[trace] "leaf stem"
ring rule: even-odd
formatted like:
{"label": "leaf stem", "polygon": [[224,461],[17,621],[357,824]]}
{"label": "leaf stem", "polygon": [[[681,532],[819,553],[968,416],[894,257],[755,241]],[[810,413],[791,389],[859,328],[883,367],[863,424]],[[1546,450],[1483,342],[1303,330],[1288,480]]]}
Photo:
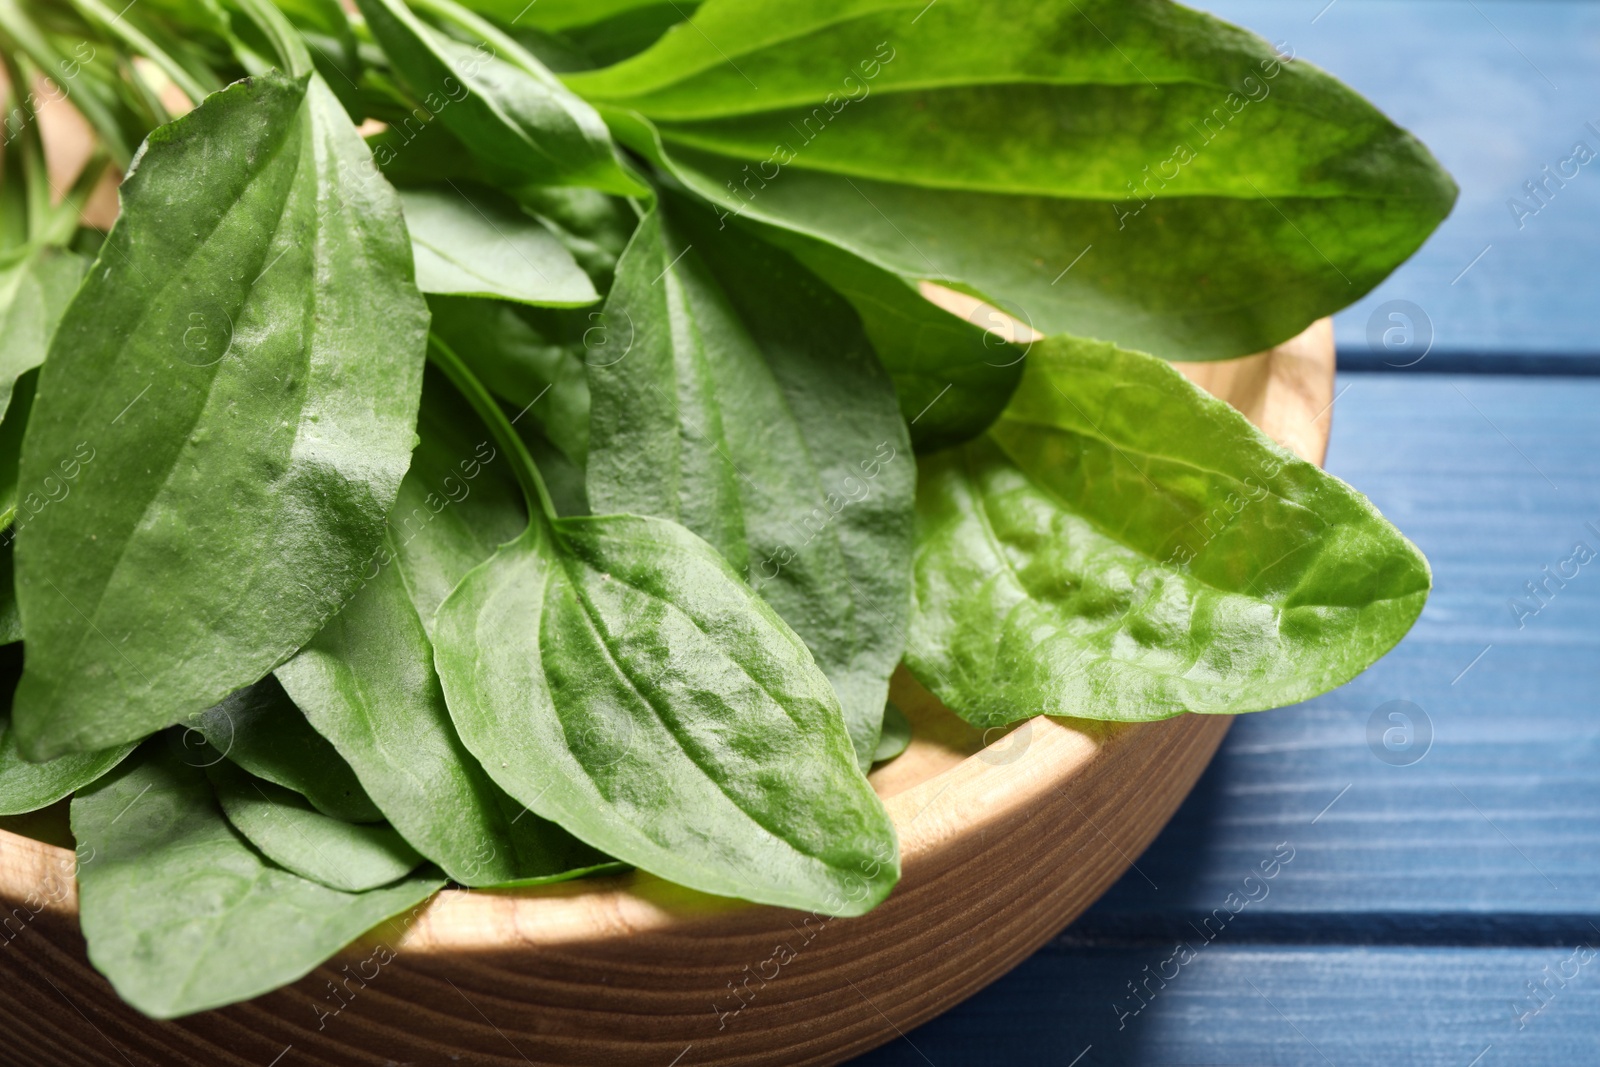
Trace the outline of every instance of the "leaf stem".
{"label": "leaf stem", "polygon": [[[59,54],[13,0],[0,0],[0,38],[8,52],[15,51],[55,81],[50,72],[64,69],[70,62]],[[73,102],[74,106],[90,124],[119,167],[126,168],[132,158],[132,150],[110,106],[89,87],[79,89]],[[13,87],[15,93],[25,98],[34,83],[30,81]]]}
{"label": "leaf stem", "polygon": [[[31,84],[31,73],[9,53],[0,54],[0,69],[16,101],[14,106],[9,98],[5,100],[4,123],[0,127],[5,132],[2,180],[19,203],[22,243],[28,243],[38,224],[42,209],[38,201],[42,192],[48,205],[48,191],[39,188],[37,163],[42,150],[37,129],[38,117],[28,98],[27,86]],[[21,114],[22,121],[13,134],[12,114]]]}
{"label": "leaf stem", "polygon": [[412,5],[420,10],[425,11],[470,33],[491,46],[505,59],[531,75],[549,83],[559,85],[559,79],[521,44],[486,20],[452,0],[411,0]]}
{"label": "leaf stem", "polygon": [[70,0],[73,6],[89,21],[97,23],[108,33],[117,38],[124,44],[152,62],[197,106],[209,92],[180,64],[154,41],[128,22],[116,17],[97,0]]}
{"label": "leaf stem", "polygon": [[514,472],[525,497],[530,516],[530,525],[536,523],[541,514],[547,522],[555,520],[558,515],[543,479],[529,451],[498,402],[449,345],[435,334],[430,334],[429,358],[452,382],[487,425],[500,447],[511,455]]}
{"label": "leaf stem", "polygon": [[311,73],[314,69],[308,48],[299,33],[271,0],[236,0],[238,5],[267,38],[288,73],[297,78]]}
{"label": "leaf stem", "polygon": [[[23,92],[19,93],[17,88],[22,82],[21,71],[8,51],[0,51],[0,80],[4,81],[4,91],[0,93],[0,256],[9,250],[28,244],[29,192],[26,182],[15,178],[18,150],[11,147],[13,140],[25,133],[25,126],[36,121]],[[21,126],[13,121],[13,116],[21,116]]]}

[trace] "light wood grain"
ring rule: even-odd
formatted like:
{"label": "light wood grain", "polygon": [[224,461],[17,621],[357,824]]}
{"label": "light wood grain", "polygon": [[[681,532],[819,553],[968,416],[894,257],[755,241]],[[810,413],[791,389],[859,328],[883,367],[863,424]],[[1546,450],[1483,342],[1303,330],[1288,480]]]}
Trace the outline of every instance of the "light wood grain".
{"label": "light wood grain", "polygon": [[[955,718],[903,671],[894,678],[893,696],[915,724],[908,752],[872,775],[901,835],[904,877],[887,903],[860,919],[834,919],[704,897],[640,874],[513,892],[447,891],[407,919],[377,931],[296,985],[245,1004],[172,1022],[154,1023],[129,1010],[87,963],[77,928],[69,851],[0,830],[0,902],[12,915],[0,936],[0,1004],[13,1022],[0,1064],[188,1065],[349,1064],[586,1065],[835,1064],[943,1011],[1014,966],[1081,912],[1124,872],[1185,797],[1229,726],[1227,718],[1194,716],[1135,726],[1040,718],[986,737]],[[1268,354],[1184,369],[1306,457],[1321,460],[1330,416],[1333,361],[1331,328],[1324,322]]]}

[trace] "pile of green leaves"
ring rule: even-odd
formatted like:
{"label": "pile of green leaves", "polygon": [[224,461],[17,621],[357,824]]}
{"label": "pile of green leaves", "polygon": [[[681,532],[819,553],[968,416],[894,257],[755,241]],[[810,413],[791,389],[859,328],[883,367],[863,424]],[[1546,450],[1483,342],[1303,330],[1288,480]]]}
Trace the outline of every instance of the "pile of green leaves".
{"label": "pile of green leaves", "polygon": [[[959,715],[986,729],[1045,714],[1131,721],[1276,708],[1343,684],[1395,644],[1419,614],[1431,581],[1425,559],[1354,490],[1280,448],[1163,362],[1233,357],[1274,345],[1364,293],[1416,249],[1452,206],[1455,187],[1420,144],[1331,77],[1218,20],[1162,0],[705,0],[357,0],[143,0],[118,12],[101,0],[0,0],[7,96],[0,204],[0,623],[12,696],[0,739],[0,815],[69,802],[90,958],[142,1012],[169,1017],[247,998],[296,979],[373,925],[445,887],[523,887],[631,865],[705,893],[836,915],[862,914],[887,896],[900,873],[895,831],[863,772],[904,747],[908,727],[886,698],[900,662]],[[52,187],[38,130],[42,94],[64,98],[94,129],[94,157],[72,189]],[[1024,346],[924,301],[917,285],[931,280],[1007,310],[1045,338]],[[120,216],[107,234],[79,225],[80,210],[107,168],[121,169]]]}

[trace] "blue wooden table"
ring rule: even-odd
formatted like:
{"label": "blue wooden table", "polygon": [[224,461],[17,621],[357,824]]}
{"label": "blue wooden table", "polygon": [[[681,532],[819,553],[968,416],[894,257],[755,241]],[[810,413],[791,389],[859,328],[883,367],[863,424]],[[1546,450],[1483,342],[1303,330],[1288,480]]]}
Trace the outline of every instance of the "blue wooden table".
{"label": "blue wooden table", "polygon": [[[1165,832],[1109,894],[1046,948],[973,1000],[857,1061],[861,1066],[995,1064],[1433,1065],[1600,1064],[1600,375],[1600,160],[1527,214],[1508,205],[1582,139],[1600,151],[1600,3],[1572,0],[1216,0],[1206,5],[1349,81],[1428,143],[1462,183],[1461,204],[1431,243],[1373,294],[1336,318],[1342,368],[1328,467],[1369,495],[1431,558],[1436,589],[1415,631],[1388,657],[1345,688],[1303,705],[1239,719],[1207,774]],[[1397,312],[1415,329],[1387,346],[1369,341],[1369,325]]]}

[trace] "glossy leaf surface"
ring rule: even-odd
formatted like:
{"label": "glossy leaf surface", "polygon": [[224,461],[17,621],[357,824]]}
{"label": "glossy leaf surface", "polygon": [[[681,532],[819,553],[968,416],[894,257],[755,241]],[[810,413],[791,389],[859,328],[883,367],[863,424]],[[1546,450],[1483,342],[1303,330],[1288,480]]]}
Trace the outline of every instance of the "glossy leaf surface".
{"label": "glossy leaf surface", "polygon": [[990,434],[966,446],[923,459],[920,469],[913,619],[907,662],[918,678],[964,718],[985,728],[1043,714],[1137,721],[1191,712],[1237,713],[1285,706],[1330,690],[1358,674],[1397,642],[1420,614],[1430,587],[1430,571],[1421,553],[1352,488],[1271,442],[1228,405],[1205,394],[1156,358],[1095,343],[1050,339],[1035,345],[1015,399]]}
{"label": "glossy leaf surface", "polygon": [[489,178],[507,187],[525,184],[590,186],[624,195],[639,195],[646,191],[623,169],[605,125],[592,107],[563,86],[559,80],[513,41],[469,45],[424,22],[400,0],[357,0],[372,33],[414,95],[460,140]]}
{"label": "glossy leaf surface", "polygon": [[851,308],[783,252],[739,232],[717,232],[709,215],[672,199],[672,232],[657,214],[645,218],[622,261],[603,315],[608,343],[586,353],[592,414],[586,488],[593,511],[654,515],[681,523],[716,547],[807,644],[834,686],[862,767],[875,751],[890,674],[904,650],[914,470],[894,391]]}
{"label": "glossy leaf surface", "polygon": [[355,588],[408,464],[420,388],[426,308],[411,281],[411,253],[396,195],[372,168],[365,146],[321,80],[266,75],[233,85],[151,136],[122,188],[123,212],[62,324],[41,375],[22,455],[22,484],[39,483],[82,446],[94,450],[73,491],[20,528],[16,587],[30,647],[13,720],[24,749],[37,757],[122,743],[198,712],[270,670],[319,629]]}
{"label": "glossy leaf surface", "polygon": [[1098,0],[1042,5],[1029,0],[943,0],[936,4],[850,0],[801,8],[778,0],[711,0],[648,51],[606,70],[569,76],[568,84],[602,107],[616,134],[725,211],[822,238],[900,275],[973,290],[1043,333],[1106,337],[1171,358],[1216,359],[1262,350],[1364,294],[1416,249],[1450,209],[1457,189],[1426,149],[1349,89],[1305,62],[1287,63],[1264,41],[1201,13],[1161,0]]}
{"label": "glossy leaf surface", "polygon": [[860,914],[885,896],[899,874],[893,826],[860,772],[831,687],[801,642],[709,545],[674,523],[632,516],[556,520],[548,530],[537,524],[465,578],[440,609],[435,632],[440,677],[462,738],[504,788],[529,807],[610,855],[701,891],[839,914]]}
{"label": "glossy leaf surface", "polygon": [[494,297],[537,305],[576,306],[593,303],[600,299],[589,277],[551,231],[497,194],[448,186],[405,189],[401,194],[416,261],[417,285],[423,292]]}
{"label": "glossy leaf surface", "polygon": [[846,298],[859,316],[875,351],[891,377],[912,442],[919,452],[954,445],[983,433],[1005,407],[1020,377],[1027,346],[1012,343],[990,328],[989,313],[963,318],[931,303],[907,280],[826,242],[767,226],[760,233],[784,248]]}
{"label": "glossy leaf surface", "polygon": [[[390,537],[387,542],[390,560],[337,617],[276,674],[312,724],[346,758],[381,811],[415,848],[441,866],[458,884],[484,886],[532,878],[548,878],[595,866],[606,859],[560,829],[528,811],[497,786],[459,739],[433,666],[433,650],[410,595]],[[421,536],[448,537],[448,527],[439,525]],[[438,560],[450,550],[443,546],[426,558]],[[402,508],[411,494],[402,492]]]}
{"label": "glossy leaf surface", "polygon": [[112,775],[77,795],[72,802],[72,831],[89,859],[78,866],[80,914],[90,960],[126,1001],[150,1017],[171,1018],[243,1000],[298,979],[371,927],[420,903],[444,884],[444,878],[425,871],[387,887],[363,893],[339,892],[270,864],[227,823],[204,772],[186,765],[157,741]]}

